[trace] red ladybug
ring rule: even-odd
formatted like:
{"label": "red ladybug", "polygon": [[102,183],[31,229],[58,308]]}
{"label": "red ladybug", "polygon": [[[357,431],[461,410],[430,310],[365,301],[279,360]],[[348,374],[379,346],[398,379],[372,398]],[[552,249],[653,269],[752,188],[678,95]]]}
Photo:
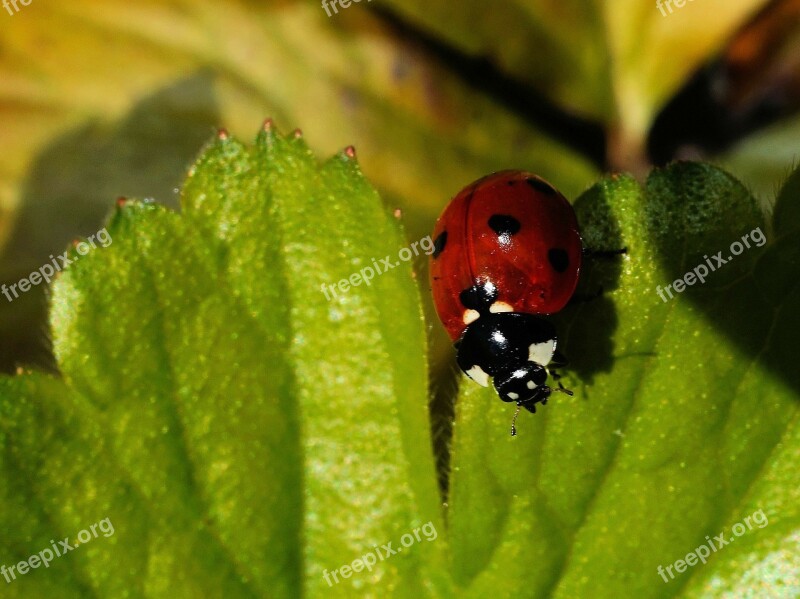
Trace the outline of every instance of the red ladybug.
{"label": "red ladybug", "polygon": [[[434,245],[430,268],[434,301],[440,318],[457,348],[459,366],[471,379],[486,387],[490,376],[501,399],[535,413],[535,403],[545,404],[553,389],[546,384],[548,372],[558,379],[551,369],[567,362],[556,352],[557,338],[554,326],[542,316],[557,312],[565,306],[575,292],[582,259],[582,242],[575,214],[569,202],[547,182],[533,174],[521,171],[503,171],[485,177],[466,187],[449,204],[437,222],[433,233]],[[559,384],[558,390],[571,394]]]}

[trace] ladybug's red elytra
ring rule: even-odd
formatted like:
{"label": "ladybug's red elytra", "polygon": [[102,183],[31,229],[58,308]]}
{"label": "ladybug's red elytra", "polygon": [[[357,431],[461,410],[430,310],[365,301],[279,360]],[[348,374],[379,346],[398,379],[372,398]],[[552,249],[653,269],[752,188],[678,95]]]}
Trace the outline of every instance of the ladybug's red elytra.
{"label": "ladybug's red elytra", "polygon": [[[558,312],[568,303],[576,288],[582,260],[582,242],[575,213],[567,199],[548,183],[534,174],[516,170],[499,172],[485,177],[464,188],[448,205],[437,222],[433,233],[434,245],[430,268],[433,296],[438,314],[456,347],[459,367],[474,381],[486,387],[490,376],[501,399],[533,412],[537,403],[546,404],[553,389],[546,384],[548,373],[558,380],[553,368],[567,363],[556,350],[557,336],[553,324],[541,316]],[[571,394],[559,384],[558,390]]]}

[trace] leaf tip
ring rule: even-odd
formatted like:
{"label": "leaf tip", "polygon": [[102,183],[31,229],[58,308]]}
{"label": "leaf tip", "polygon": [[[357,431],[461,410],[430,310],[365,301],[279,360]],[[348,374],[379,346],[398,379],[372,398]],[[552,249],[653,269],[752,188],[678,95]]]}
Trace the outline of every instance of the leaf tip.
{"label": "leaf tip", "polygon": [[274,145],[278,131],[276,126],[272,118],[269,117],[264,120],[260,129],[256,137],[256,145],[269,149]]}

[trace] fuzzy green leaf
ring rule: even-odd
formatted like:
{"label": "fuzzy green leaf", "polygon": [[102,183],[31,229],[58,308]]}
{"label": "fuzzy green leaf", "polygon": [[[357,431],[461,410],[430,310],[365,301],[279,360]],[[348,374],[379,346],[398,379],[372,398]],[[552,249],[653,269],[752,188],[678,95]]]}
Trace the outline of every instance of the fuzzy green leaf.
{"label": "fuzzy green leaf", "polygon": [[[112,242],[83,256],[72,250],[73,263],[54,285],[52,312],[54,343],[64,379],[61,392],[49,390],[57,383],[37,376],[0,380],[5,465],[3,496],[26,496],[36,526],[8,519],[8,542],[0,546],[0,563],[13,564],[46,546],[50,537],[63,537],[106,517],[116,524],[115,553],[104,552],[100,541],[75,564],[65,555],[59,571],[73,571],[75,593],[107,595],[124,580],[133,594],[144,596],[220,596],[243,597],[351,596],[355,589],[401,597],[436,595],[444,542],[432,543],[424,537],[398,556],[330,587],[323,576],[388,542],[398,546],[403,535],[427,523],[443,533],[427,421],[427,385],[424,326],[409,261],[391,273],[326,300],[321,283],[335,283],[385,255],[397,256],[402,232],[346,152],[319,166],[301,139],[264,132],[253,149],[221,134],[197,162],[184,188],[182,216],[150,203],[121,203],[108,228]],[[61,437],[68,448],[73,484],[92,497],[92,505],[56,500],[60,472],[31,435],[34,425],[46,437]],[[30,572],[8,588],[21,597],[55,584],[56,570]],[[144,514],[131,526],[127,520],[134,509]],[[129,488],[127,501],[111,502]]]}
{"label": "fuzzy green leaf", "polygon": [[[706,596],[789,596],[796,591],[798,512],[796,462],[800,446],[797,393],[800,386],[796,368],[798,317],[797,252],[777,251],[790,232],[758,247],[758,233],[743,252],[699,282],[663,301],[657,293],[722,249],[722,259],[731,257],[730,246],[755,229],[768,234],[754,199],[735,179],[712,167],[684,162],[652,173],[644,190],[631,178],[615,176],[604,179],[575,203],[588,245],[605,249],[627,245],[630,253],[617,264],[587,264],[586,290],[606,289],[601,299],[568,309],[559,317],[563,348],[573,363],[564,383],[576,391],[573,398],[558,394],[534,416],[521,414],[516,439],[508,434],[513,407],[499,402],[492,391],[465,384],[460,395],[455,433],[450,522],[456,582],[465,588],[464,596],[643,597]],[[699,564],[664,581],[658,572],[722,531],[728,539],[733,526],[761,509],[769,523],[753,527],[735,545],[713,553],[707,565]],[[775,231],[796,230],[796,194],[786,193],[776,211]]]}
{"label": "fuzzy green leaf", "polygon": [[[411,264],[425,258],[426,243],[409,243],[347,149],[320,165],[299,135],[282,136],[269,123],[250,147],[223,132],[207,146],[183,185],[181,215],[147,202],[121,202],[107,228],[109,236],[94,249],[77,243],[52,293],[52,330],[63,381],[36,374],[0,378],[0,500],[3,506],[0,564],[12,565],[107,518],[115,527],[44,568],[21,573],[6,586],[10,596],[168,596],[291,597],[304,596],[483,597],[655,597],[790,594],[796,590],[798,503],[796,464],[800,447],[796,332],[800,326],[798,172],[785,184],[769,228],[750,193],[730,175],[706,164],[680,163],[652,173],[644,189],[628,176],[607,176],[575,202],[586,244],[599,250],[628,246],[628,255],[615,261],[588,261],[579,293],[606,290],[594,301],[569,308],[557,316],[562,347],[573,361],[564,380],[576,395],[555,397],[534,416],[522,414],[516,439],[508,435],[512,410],[491,391],[464,384],[457,406],[447,532],[442,522],[427,414],[426,338]],[[738,542],[683,572],[674,564],[721,532],[731,539],[742,522],[750,522]],[[718,254],[726,261],[681,292],[675,282]],[[346,571],[369,553],[383,557],[368,571]],[[382,555],[390,542],[399,554]]]}

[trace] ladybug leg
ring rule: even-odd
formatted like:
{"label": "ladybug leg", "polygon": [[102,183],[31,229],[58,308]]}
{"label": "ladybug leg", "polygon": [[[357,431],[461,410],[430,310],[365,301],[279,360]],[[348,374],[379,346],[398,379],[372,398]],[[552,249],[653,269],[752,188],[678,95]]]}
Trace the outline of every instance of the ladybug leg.
{"label": "ladybug leg", "polygon": [[562,368],[568,366],[569,362],[567,358],[560,351],[556,350],[551,358],[550,362],[547,366],[554,368]]}
{"label": "ladybug leg", "polygon": [[594,293],[588,294],[576,294],[572,296],[567,305],[574,305],[586,303],[593,301],[599,298],[603,295],[604,290],[602,286]]}
{"label": "ladybug leg", "polygon": [[613,250],[601,250],[584,247],[582,251],[583,256],[589,258],[602,258],[607,259],[616,257],[623,254],[627,254],[628,250],[627,247]]}
{"label": "ladybug leg", "polygon": [[[599,250],[583,247],[582,252],[583,256],[587,258],[593,258],[612,259],[624,254],[628,253],[627,247],[614,250]],[[591,302],[597,299],[603,295],[604,290],[601,285],[596,292],[585,294],[577,294],[573,295],[567,304],[568,306]]]}

